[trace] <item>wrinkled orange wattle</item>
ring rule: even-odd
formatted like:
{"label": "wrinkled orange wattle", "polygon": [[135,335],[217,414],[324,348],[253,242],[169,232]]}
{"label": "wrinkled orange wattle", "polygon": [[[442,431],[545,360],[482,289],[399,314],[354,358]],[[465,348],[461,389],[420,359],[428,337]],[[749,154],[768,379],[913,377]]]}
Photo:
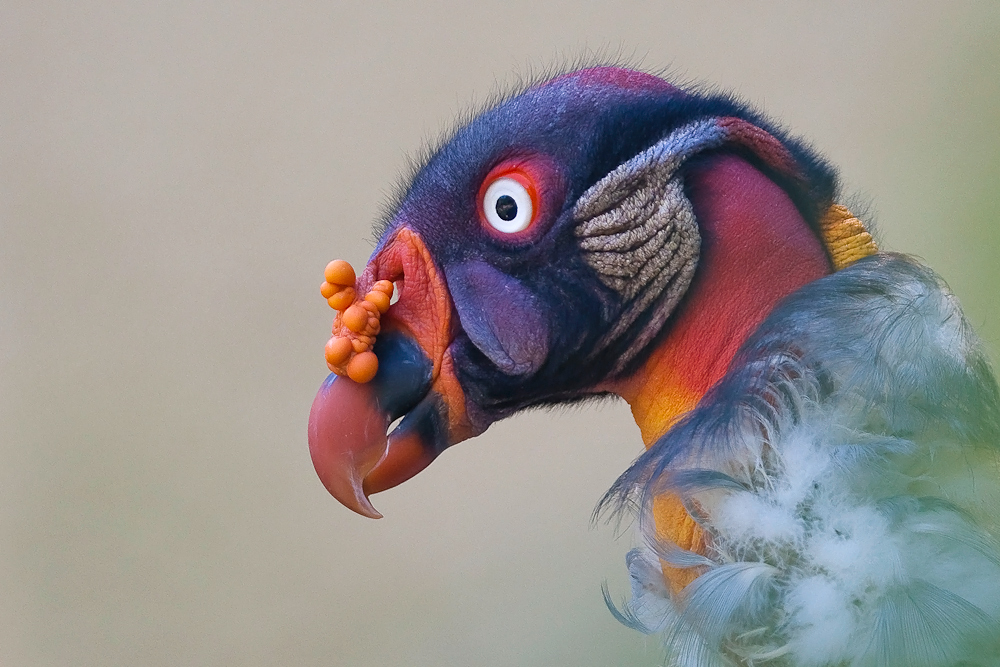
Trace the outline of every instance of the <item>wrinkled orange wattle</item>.
{"label": "wrinkled orange wattle", "polygon": [[351,264],[343,260],[334,260],[327,265],[324,273],[325,281],[321,284],[320,291],[331,307],[339,311],[334,320],[331,337],[325,347],[325,357],[329,369],[338,375],[347,377],[360,384],[366,383],[373,379],[378,369],[378,359],[372,350],[375,340],[381,329],[380,318],[388,309],[394,289],[393,283],[387,280],[377,281],[363,298],[359,298],[356,287],[356,274]]}

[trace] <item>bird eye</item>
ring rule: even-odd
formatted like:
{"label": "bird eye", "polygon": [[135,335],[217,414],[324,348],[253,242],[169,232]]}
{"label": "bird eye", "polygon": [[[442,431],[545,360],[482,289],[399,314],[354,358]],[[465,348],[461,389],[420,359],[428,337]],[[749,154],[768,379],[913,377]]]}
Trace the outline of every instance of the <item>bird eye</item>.
{"label": "bird eye", "polygon": [[532,183],[520,174],[510,173],[493,180],[487,188],[483,196],[482,211],[486,221],[495,229],[506,234],[512,234],[527,229],[533,219],[535,208],[533,193],[529,189]]}

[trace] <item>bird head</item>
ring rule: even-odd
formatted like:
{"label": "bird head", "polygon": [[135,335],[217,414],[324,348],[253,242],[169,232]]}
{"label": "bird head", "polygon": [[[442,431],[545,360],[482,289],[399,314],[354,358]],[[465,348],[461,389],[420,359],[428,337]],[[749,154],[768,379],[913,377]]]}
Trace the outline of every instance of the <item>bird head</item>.
{"label": "bird head", "polygon": [[[315,467],[327,489],[346,506],[366,516],[379,517],[367,497],[414,476],[447,447],[481,433],[494,422],[528,407],[572,402],[613,392],[627,397],[637,414],[657,401],[647,388],[657,383],[659,396],[682,396],[686,406],[713,381],[750,328],[785,294],[831,270],[830,255],[821,238],[821,222],[835,191],[834,176],[821,160],[730,97],[687,93],[654,76],[621,68],[601,67],[572,72],[532,86],[485,111],[460,128],[418,169],[389,215],[368,264],[356,280],[360,295],[381,281],[392,281],[400,294],[380,318],[372,350],[379,363],[373,380],[361,383],[332,373],[318,392],[310,415],[309,442]],[[665,417],[647,429],[652,438],[665,428]]]}

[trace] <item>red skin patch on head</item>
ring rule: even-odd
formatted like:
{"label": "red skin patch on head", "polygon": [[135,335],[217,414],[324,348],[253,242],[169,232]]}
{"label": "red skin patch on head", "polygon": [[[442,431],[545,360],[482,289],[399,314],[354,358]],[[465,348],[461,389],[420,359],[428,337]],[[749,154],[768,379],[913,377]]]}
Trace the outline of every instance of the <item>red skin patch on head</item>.
{"label": "red skin patch on head", "polygon": [[554,78],[542,85],[549,85],[559,82],[575,81],[584,86],[616,87],[627,90],[638,91],[682,93],[682,90],[658,77],[646,73],[619,67],[598,66],[567,73]]}

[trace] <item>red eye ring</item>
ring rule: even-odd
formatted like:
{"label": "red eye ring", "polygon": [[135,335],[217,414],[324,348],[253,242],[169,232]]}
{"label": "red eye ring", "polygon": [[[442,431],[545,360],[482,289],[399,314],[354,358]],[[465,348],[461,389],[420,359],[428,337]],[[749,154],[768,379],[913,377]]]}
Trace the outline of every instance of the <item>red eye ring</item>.
{"label": "red eye ring", "polygon": [[513,235],[519,235],[532,227],[540,215],[541,203],[535,179],[524,166],[522,162],[514,161],[507,161],[493,168],[486,177],[480,187],[477,198],[477,206],[481,220],[490,231],[508,238]]}

